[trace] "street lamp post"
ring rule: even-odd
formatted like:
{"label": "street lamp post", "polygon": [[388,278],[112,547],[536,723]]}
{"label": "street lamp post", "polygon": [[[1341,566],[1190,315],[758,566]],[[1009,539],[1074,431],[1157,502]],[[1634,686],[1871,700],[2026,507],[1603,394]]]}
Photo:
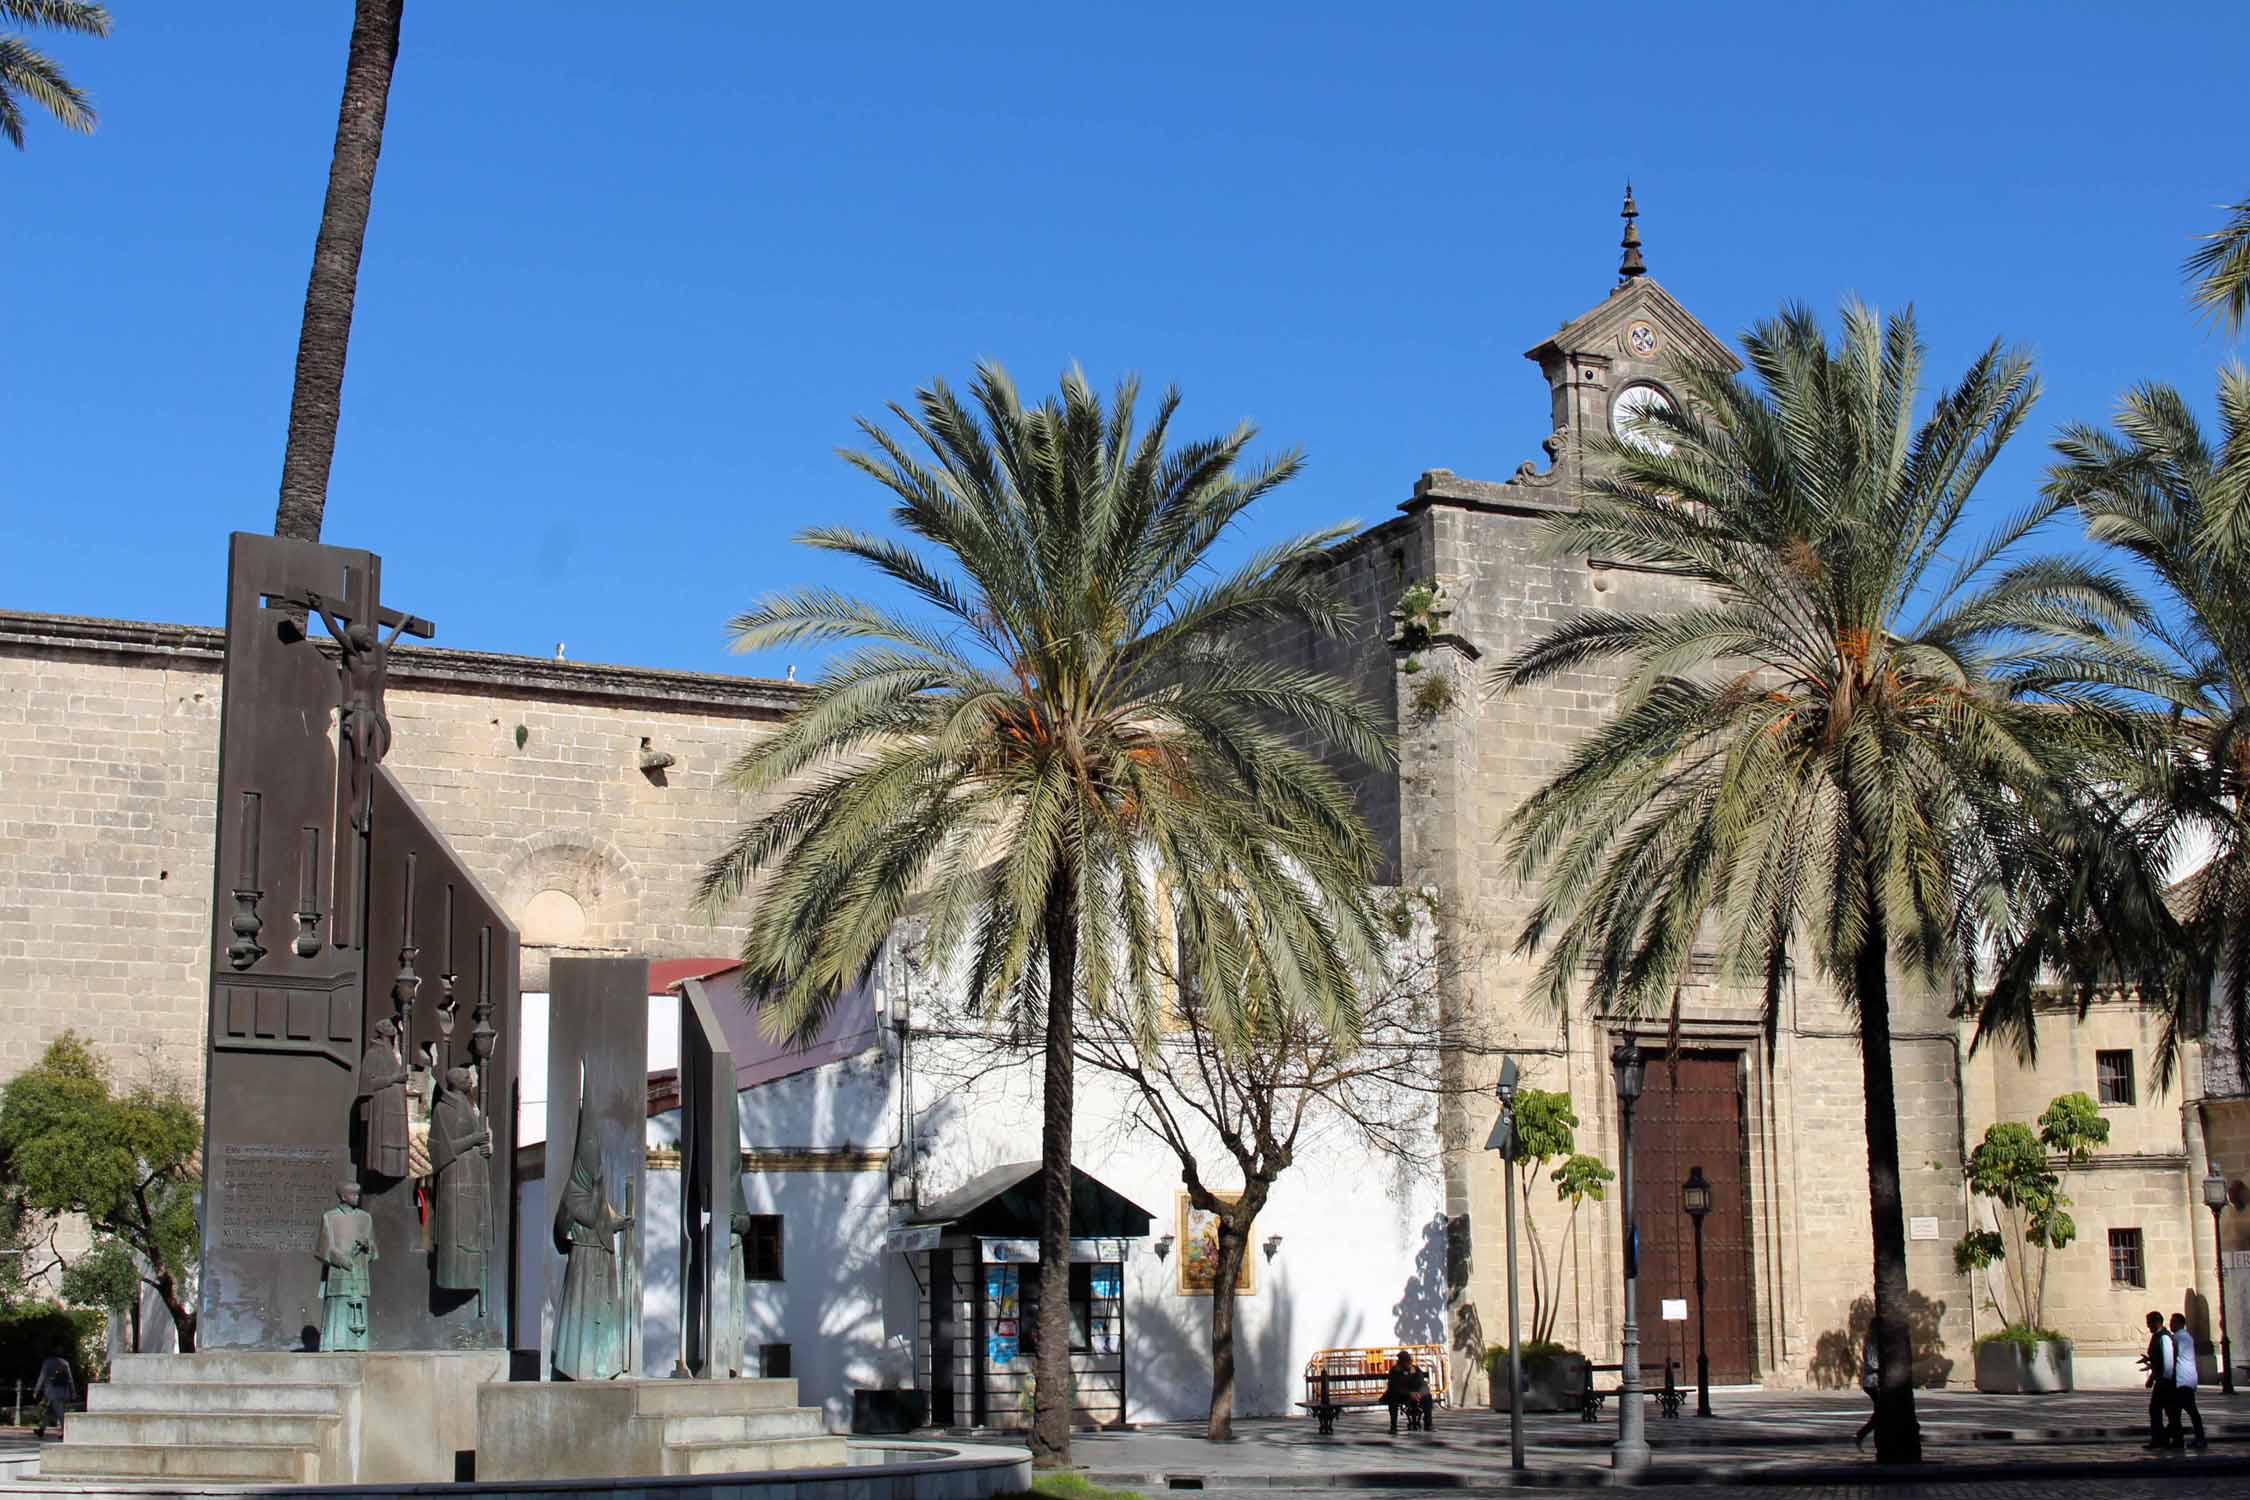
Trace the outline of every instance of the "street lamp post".
{"label": "street lamp post", "polygon": [[2213,1214],[2215,1264],[2217,1268],[2217,1294],[2220,1316],[2220,1335],[2218,1347],[2223,1393],[2230,1395],[2236,1393],[2227,1316],[2223,1238],[2220,1227],[2221,1215],[2229,1200],[2228,1186],[2222,1170],[2216,1162],[2211,1162],[2209,1172],[2202,1184],[2202,1198]]}
{"label": "street lamp post", "polygon": [[1637,1315],[1638,1236],[1634,1213],[1632,1126],[1635,1105],[1642,1090],[1645,1059],[1634,1038],[1629,1035],[1612,1052],[1614,1079],[1621,1112],[1621,1216],[1624,1232],[1624,1286],[1619,1431],[1613,1450],[1613,1469],[1638,1472],[1649,1464],[1650,1452],[1645,1436],[1645,1413],[1641,1402],[1639,1341]]}
{"label": "street lamp post", "polygon": [[1705,1301],[1706,1284],[1703,1250],[1704,1219],[1711,1210],[1713,1201],[1712,1191],[1700,1165],[1692,1166],[1683,1190],[1683,1204],[1693,1226],[1698,1343],[1697,1385],[1699,1418],[1711,1418]]}
{"label": "street lamp post", "polygon": [[1513,1057],[1505,1059],[1495,1090],[1501,1108],[1491,1144],[1501,1152],[1504,1168],[1507,1303],[1510,1460],[1511,1470],[1526,1470],[1522,1406],[1523,1396],[1520,1335],[1518,1317],[1518,1277],[1515,1176],[1518,1148],[1513,1111],[1520,1073]]}

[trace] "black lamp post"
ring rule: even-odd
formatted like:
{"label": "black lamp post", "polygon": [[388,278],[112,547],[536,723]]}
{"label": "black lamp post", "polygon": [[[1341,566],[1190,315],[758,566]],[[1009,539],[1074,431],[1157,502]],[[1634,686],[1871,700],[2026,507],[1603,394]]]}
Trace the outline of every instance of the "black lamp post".
{"label": "black lamp post", "polygon": [[1630,1034],[1611,1053],[1621,1117],[1621,1216],[1624,1232],[1624,1320],[1622,1332],[1619,1433],[1613,1449],[1613,1469],[1635,1472],[1647,1467],[1651,1455],[1645,1436],[1645,1415],[1641,1401],[1639,1340],[1637,1318],[1638,1238],[1634,1210],[1632,1135],[1633,1112],[1644,1083],[1645,1057]]}
{"label": "black lamp post", "polygon": [[1518,1273],[1515,1186],[1514,1169],[1519,1153],[1512,1108],[1519,1088],[1519,1069],[1513,1056],[1505,1059],[1495,1088],[1500,1110],[1492,1141],[1503,1157],[1506,1249],[1508,1358],[1510,1453],[1510,1468],[1519,1472],[1526,1468],[1523,1416],[1522,1354],[1518,1315]]}
{"label": "black lamp post", "polygon": [[1709,1398],[1709,1369],[1705,1307],[1706,1278],[1704,1269],[1703,1238],[1704,1219],[1711,1210],[1713,1202],[1712,1191],[1700,1165],[1692,1166],[1683,1190],[1683,1205],[1691,1220],[1693,1229],[1698,1340],[1698,1418],[1709,1418],[1712,1414]]}
{"label": "black lamp post", "polygon": [[2221,1215],[2229,1200],[2228,1187],[2222,1169],[2213,1161],[2202,1185],[2203,1202],[2212,1210],[2214,1226],[2214,1252],[2217,1271],[2217,1293],[2220,1315],[2220,1335],[2218,1347],[2223,1393],[2230,1395],[2235,1394],[2235,1385],[2226,1305],[2223,1238],[2220,1232]]}

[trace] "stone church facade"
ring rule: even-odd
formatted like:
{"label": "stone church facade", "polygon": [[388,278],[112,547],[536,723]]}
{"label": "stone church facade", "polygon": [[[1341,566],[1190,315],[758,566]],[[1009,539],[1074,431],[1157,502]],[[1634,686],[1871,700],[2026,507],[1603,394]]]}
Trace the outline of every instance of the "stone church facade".
{"label": "stone church facade", "polygon": [[[1670,360],[1730,358],[1724,344],[1632,261],[1614,292],[1528,352],[1549,387],[1547,458],[1495,483],[1428,470],[1395,516],[1335,550],[1336,580],[1364,617],[1354,642],[1269,637],[1268,654],[1345,673],[1396,716],[1402,759],[1396,773],[1358,772],[1361,796],[1403,887],[1429,892],[1461,963],[1449,1001],[1475,1031],[1518,1055],[1528,1086],[1569,1091],[1581,1122],[1577,1145],[1617,1167],[1620,1120],[1607,1056],[1623,1029],[1582,1013],[1555,1016],[1527,999],[1533,965],[1511,948],[1531,896],[1512,879],[1498,838],[1509,814],[1615,703],[1616,677],[1593,669],[1508,698],[1484,690],[1490,666],[1579,611],[1674,609],[1688,597],[1680,580],[1614,560],[1548,553],[1539,523],[1570,504],[1589,438],[1665,392]],[[201,1066],[221,637],[208,628],[0,612],[0,1075],[19,1071],[65,1026],[91,1036],[126,1072],[153,1063],[192,1078]],[[744,814],[724,767],[801,699],[793,683],[401,647],[391,669],[392,767],[524,929],[524,989],[541,991],[552,954],[632,952],[660,958],[732,952],[741,934],[690,915],[694,877]],[[1674,1060],[1652,1059],[1635,1131],[1644,1360],[1680,1359],[1693,1380],[1695,1324],[1665,1321],[1662,1303],[1695,1295],[1681,1180],[1699,1166],[1718,1193],[1704,1241],[1713,1379],[1788,1387],[1850,1384],[1872,1279],[1859,1056],[1851,1020],[1830,988],[1804,973],[1769,1032],[1756,998],[1705,984],[1685,991]],[[2231,1181],[2250,1175],[2250,1107],[2237,1080],[2207,1077],[2192,1048],[2167,1091],[2155,1088],[2155,1020],[2122,1001],[2053,1020],[2037,1067],[1971,1044],[1942,997],[1906,987],[1893,1018],[1916,1345],[1927,1381],[1966,1383],[1974,1337],[1999,1324],[1986,1292],[1953,1268],[1952,1247],[1977,1211],[1962,1187],[1964,1153],[1995,1119],[2031,1120],[2059,1092],[2100,1094],[2114,1130],[2109,1149],[2071,1182],[2082,1237],[2052,1265],[2048,1321],[2078,1340],[2080,1382],[2131,1384],[2142,1310],[2179,1307],[2212,1326],[2213,1228],[2197,1191],[2214,1155]],[[1506,1336],[1500,1162],[1482,1148],[1494,1109],[1480,1098],[1444,1117],[1453,1345],[1472,1390],[1473,1352]],[[1532,1217],[1550,1259],[1561,1249],[1559,1340],[1613,1360],[1622,1318],[1622,1243],[1613,1199],[1582,1211],[1569,1238],[1551,1191],[1533,1194]],[[2250,1229],[2237,1208],[2225,1224],[2228,1249],[2250,1258]],[[1462,1062],[1488,1088],[1496,1056]],[[1669,1040],[1661,1020],[1638,1032],[1659,1053]]]}

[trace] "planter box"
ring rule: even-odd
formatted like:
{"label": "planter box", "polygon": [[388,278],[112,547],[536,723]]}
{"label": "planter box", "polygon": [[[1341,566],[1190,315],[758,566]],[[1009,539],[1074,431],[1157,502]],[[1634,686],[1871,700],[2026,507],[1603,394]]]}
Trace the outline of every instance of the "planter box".
{"label": "planter box", "polygon": [[[1583,1355],[1572,1354],[1525,1363],[1524,1370],[1523,1410],[1530,1412],[1548,1412],[1576,1410],[1591,1378],[1591,1362]],[[1490,1384],[1493,1411],[1510,1410],[1506,1362],[1495,1367]]]}
{"label": "planter box", "polygon": [[2038,1393],[2065,1392],[2073,1390],[2072,1345],[2067,1341],[2044,1341],[2027,1349],[2015,1343],[1995,1340],[1978,1346],[1975,1351],[1975,1387],[1984,1393]]}

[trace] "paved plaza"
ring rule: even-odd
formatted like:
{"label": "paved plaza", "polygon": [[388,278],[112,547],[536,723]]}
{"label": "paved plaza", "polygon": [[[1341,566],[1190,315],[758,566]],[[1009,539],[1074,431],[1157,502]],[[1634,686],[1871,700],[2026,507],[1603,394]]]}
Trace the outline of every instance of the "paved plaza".
{"label": "paved plaza", "polygon": [[[1714,1418],[1650,1419],[1647,1433],[1655,1457],[1643,1482],[1763,1496],[1950,1495],[2013,1496],[2055,1492],[2179,1497],[2250,1490],[2250,1394],[2202,1393],[2209,1449],[2176,1457],[2145,1453],[2145,1395],[2124,1391],[2031,1397],[1925,1392],[1917,1399],[1929,1465],[1909,1477],[1880,1470],[1853,1442],[1868,1405],[1858,1395],[1746,1392],[1714,1395]],[[1273,1500],[1288,1492],[1364,1488],[1402,1494],[1530,1485],[1580,1487],[1609,1483],[1615,1407],[1596,1425],[1571,1415],[1531,1414],[1526,1419],[1528,1473],[1510,1474],[1507,1417],[1485,1410],[1441,1413],[1434,1432],[1392,1435],[1381,1412],[1347,1414],[1332,1437],[1321,1437],[1311,1421],[1263,1419],[1238,1422],[1235,1442],[1212,1445],[1187,1425],[1078,1436],[1073,1456],[1098,1483],[1154,1491],[1254,1489]]]}

